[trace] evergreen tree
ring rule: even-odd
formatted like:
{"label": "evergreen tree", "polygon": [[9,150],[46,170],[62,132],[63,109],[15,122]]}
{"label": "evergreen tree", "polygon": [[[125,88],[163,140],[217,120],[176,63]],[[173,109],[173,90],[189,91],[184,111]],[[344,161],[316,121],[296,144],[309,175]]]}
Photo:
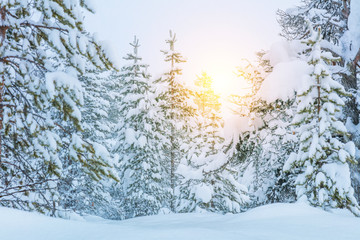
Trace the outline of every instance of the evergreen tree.
{"label": "evergreen tree", "polygon": [[338,45],[340,44],[340,40],[342,36],[347,29],[347,23],[350,12],[350,0],[305,0],[300,6],[290,10],[286,11],[279,10],[278,12],[280,25],[282,28],[282,35],[290,40],[295,39],[303,39],[309,37],[312,31],[308,27],[307,21],[310,21],[314,28],[321,28],[322,30],[323,39]]}
{"label": "evergreen tree", "polygon": [[203,146],[198,148],[202,149],[206,146],[209,151],[205,151],[206,155],[212,155],[216,154],[221,147],[219,144],[223,144],[224,140],[220,135],[220,131],[223,125],[223,120],[220,115],[220,109],[221,105],[219,101],[219,96],[215,94],[212,85],[212,78],[205,73],[201,73],[203,74],[197,78],[195,82],[197,89],[195,98],[195,102],[198,106],[198,134],[199,134],[196,138],[201,140]]}
{"label": "evergreen tree", "polygon": [[258,146],[261,146],[261,150],[258,152],[257,159],[254,159],[256,168],[256,175],[254,183],[254,189],[256,189],[257,201],[255,204],[262,204],[278,202],[291,202],[295,200],[294,179],[289,174],[282,171],[285,162],[291,153],[297,149],[297,143],[296,138],[293,134],[290,123],[293,117],[294,111],[293,112],[294,99],[290,99],[285,101],[279,99],[275,101],[276,102],[265,104],[257,110],[257,112],[263,121],[263,126],[258,129],[255,136]]}
{"label": "evergreen tree", "polygon": [[305,42],[310,48],[308,63],[312,68],[312,72],[302,90],[298,92],[297,98],[298,104],[297,113],[292,123],[297,127],[300,145],[298,152],[291,155],[284,167],[285,171],[291,171],[296,174],[296,193],[299,200],[307,201],[314,206],[319,206],[325,208],[349,208],[356,216],[360,214],[359,207],[354,196],[354,191],[351,185],[349,163],[354,162],[355,148],[352,142],[343,143],[348,137],[344,124],[338,120],[337,115],[345,104],[341,98],[345,93],[343,86],[333,79],[327,67],[327,65],[337,60],[329,53],[321,50],[321,33],[319,28],[317,33],[313,33],[311,37]]}
{"label": "evergreen tree", "polygon": [[[85,92],[84,97],[84,106],[82,107],[83,137],[93,145],[97,146],[99,154],[110,163],[113,158],[109,153],[114,127],[114,122],[110,121],[109,117],[110,107],[110,103],[113,99],[112,94],[120,89],[115,89],[113,79],[108,77],[116,70],[99,72],[95,69],[88,69],[85,75],[81,76],[80,79],[84,87]],[[116,205],[109,192],[109,186],[114,186],[113,179],[105,179],[100,181],[96,181],[88,175],[82,172],[80,164],[72,163],[67,166],[67,174],[63,176],[59,184],[61,198],[60,205],[67,209],[71,209],[78,213],[95,215],[107,218],[117,218],[118,213]]]}
{"label": "evergreen tree", "polygon": [[100,154],[97,147],[81,137],[81,115],[79,106],[83,103],[83,91],[77,75],[84,73],[84,62],[87,61],[97,68],[113,68],[101,47],[84,29],[82,11],[87,10],[92,11],[84,0],[76,0],[65,3],[61,1],[53,0],[21,1],[15,0],[0,2],[0,70],[1,74],[0,111],[0,205],[26,209],[34,209],[54,215],[59,199],[57,184],[64,174],[67,163],[74,162],[81,166],[80,170],[98,181],[105,176],[111,176],[110,165]]}
{"label": "evergreen tree", "polygon": [[256,206],[271,202],[288,202],[294,200],[294,188],[292,185],[292,179],[282,171],[283,166],[290,153],[296,149],[296,142],[293,135],[290,131],[290,124],[293,114],[292,109],[295,101],[292,99],[286,101],[278,99],[270,103],[265,102],[258,93],[262,86],[263,81],[269,74],[272,70],[272,66],[264,57],[265,53],[262,52],[258,54],[258,61],[256,65],[248,62],[242,67],[238,67],[238,76],[247,80],[251,88],[248,94],[244,96],[232,96],[231,100],[234,104],[234,112],[238,114],[242,119],[244,126],[238,141],[232,141],[227,150],[228,155],[237,167],[240,175],[249,189],[249,193],[252,198],[251,206]]}
{"label": "evergreen tree", "polygon": [[[177,208],[179,212],[192,212],[205,211],[226,213],[230,212],[234,213],[238,213],[244,210],[249,202],[248,190],[236,179],[236,171],[231,164],[226,155],[221,152],[215,155],[211,155],[205,158],[200,159],[196,158],[186,164],[180,164],[178,168],[178,173],[183,177],[182,181],[183,181],[180,191],[180,195],[177,204]],[[202,166],[198,163],[202,161]]]}
{"label": "evergreen tree", "polygon": [[[351,33],[349,31],[349,19],[351,12],[351,0],[333,0],[329,1],[321,0],[304,1],[302,5],[290,11],[279,11],[278,14],[280,17],[280,25],[282,28],[282,35],[289,39],[307,39],[313,28],[321,27],[324,40],[328,41],[324,47],[333,53],[333,55],[341,57],[343,61],[338,61],[337,65],[341,66],[340,70],[335,68],[331,73],[337,75],[344,86],[346,91],[357,92],[358,88],[356,72],[358,63],[360,59],[360,49],[353,48],[359,45],[359,40],[352,39]],[[359,115],[358,104],[355,97],[348,96],[346,103],[346,108],[344,112],[346,117],[350,117],[352,122],[356,125],[359,123]],[[312,23],[310,28],[308,22]]]}
{"label": "evergreen tree", "polygon": [[122,122],[119,129],[117,143],[114,148],[114,152],[118,153],[120,157],[120,163],[119,167],[121,183],[121,190],[123,197],[121,205],[123,209],[125,218],[157,214],[164,205],[168,195],[166,183],[163,178],[164,167],[161,162],[162,156],[162,144],[165,140],[159,127],[162,119],[160,111],[158,111],[154,91],[150,77],[147,73],[147,65],[141,64],[141,59],[138,55],[139,41],[135,37],[134,42],[130,44],[134,49],[133,53],[127,55],[126,60],[131,61],[130,65],[123,68],[122,71],[123,82],[121,91],[122,101],[120,108]]}
{"label": "evergreen tree", "polygon": [[112,70],[111,72],[108,71],[105,76],[106,81],[105,84],[105,88],[107,92],[106,97],[109,102],[109,108],[107,113],[108,119],[109,124],[111,132],[109,132],[108,139],[108,146],[112,149],[115,144],[115,140],[117,135],[115,130],[118,124],[121,119],[121,113],[120,108],[122,100],[122,95],[120,91],[123,87],[123,78],[120,72]]}
{"label": "evergreen tree", "polygon": [[170,63],[170,70],[161,78],[156,81],[159,89],[162,89],[158,93],[158,101],[164,115],[165,122],[161,129],[166,129],[164,135],[167,139],[164,151],[166,159],[164,164],[168,169],[167,173],[170,180],[170,186],[172,190],[172,194],[169,205],[172,211],[175,211],[176,192],[176,188],[178,184],[178,178],[176,174],[176,169],[182,158],[187,158],[187,151],[191,142],[191,131],[195,126],[194,116],[196,108],[195,104],[193,101],[193,92],[188,88],[180,77],[182,70],[178,65],[181,63],[185,62],[181,54],[175,50],[176,34],[173,34],[170,30],[170,39],[166,40],[166,42],[169,46],[169,50],[162,51],[165,56],[165,61]]}
{"label": "evergreen tree", "polygon": [[212,88],[212,78],[204,73],[196,79],[195,84],[197,87],[195,102],[198,106],[197,123],[198,124],[192,139],[194,149],[188,159],[183,159],[180,164],[178,171],[182,181],[180,188],[180,194],[177,208],[179,212],[207,211],[227,213],[228,212],[240,212],[248,202],[248,197],[246,188],[237,182],[237,179],[233,176],[237,174],[223,152],[223,145],[224,139],[221,135],[223,122],[220,113],[220,106],[219,97],[214,92]]}
{"label": "evergreen tree", "polygon": [[110,150],[110,139],[115,126],[115,120],[110,119],[111,110],[111,103],[114,102],[116,94],[121,88],[115,84],[120,80],[113,78],[115,71],[105,71],[101,72],[94,70],[88,70],[86,74],[80,78],[85,91],[84,100],[84,105],[82,109],[82,116],[84,132],[84,137],[89,140],[100,143],[108,150]]}
{"label": "evergreen tree", "polygon": [[[343,122],[347,121],[346,125],[351,136],[351,140],[355,143],[356,147],[360,149],[360,137],[356,127],[359,123],[360,110],[359,101],[358,77],[360,56],[360,43],[357,24],[359,20],[358,6],[360,2],[353,0],[333,0],[329,1],[321,0],[310,0],[302,2],[299,7],[286,11],[279,11],[280,21],[279,21],[282,28],[282,35],[289,39],[306,39],[309,35],[312,27],[321,27],[324,40],[322,45],[335,56],[341,57],[341,61],[336,62],[334,67],[329,69],[335,79],[339,81],[344,87],[346,91],[352,93],[346,97],[345,106],[343,112]],[[355,189],[358,201],[360,200],[360,191],[359,164],[351,164],[352,176],[352,183]],[[311,22],[310,28],[307,21]]]}

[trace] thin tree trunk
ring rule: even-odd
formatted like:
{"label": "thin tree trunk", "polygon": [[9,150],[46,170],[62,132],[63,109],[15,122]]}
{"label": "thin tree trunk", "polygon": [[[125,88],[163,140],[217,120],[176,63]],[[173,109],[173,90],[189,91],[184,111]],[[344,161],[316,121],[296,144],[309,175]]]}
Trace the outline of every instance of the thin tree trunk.
{"label": "thin tree trunk", "polygon": [[[171,162],[170,177],[172,193],[171,200],[171,206],[170,206],[172,211],[175,212],[175,149],[176,151],[175,145],[175,141],[174,137],[175,133],[175,127],[172,123],[171,128],[171,134],[170,138],[171,148],[170,158]],[[172,122],[174,122],[175,118],[174,109],[174,82],[173,82],[175,77],[174,74],[174,59],[172,59],[171,64],[171,91],[171,118]]]}
{"label": "thin tree trunk", "polygon": [[[2,156],[2,140],[3,122],[4,104],[4,100],[5,82],[5,78],[3,74],[2,77],[0,85],[0,162],[1,164]],[[6,38],[6,33],[9,27],[5,24],[4,23],[6,19],[6,10],[5,6],[0,9],[0,18],[1,22],[0,29],[0,48],[4,47],[3,46],[3,44]],[[2,56],[0,56],[0,57],[4,57]]]}
{"label": "thin tree trunk", "polygon": [[0,84],[0,164],[2,160],[2,144],[3,126],[3,119],[4,105],[3,101],[4,89],[4,84],[5,80],[3,75],[2,78],[2,80]]}
{"label": "thin tree trunk", "polygon": [[[341,77],[342,84],[344,87],[346,91],[351,91],[356,93],[358,89],[357,76],[357,66],[355,62],[351,63],[350,62],[349,69],[350,74],[341,74],[342,78]],[[358,105],[356,100],[356,96],[350,96],[345,105],[344,112],[346,116],[351,118],[351,120],[354,125],[358,125],[359,123],[359,114]]]}
{"label": "thin tree trunk", "polygon": [[321,102],[321,93],[320,89],[321,91],[320,84],[320,80],[318,77],[317,82],[317,88],[318,94],[317,105],[317,109],[318,119],[320,123],[320,118]]}

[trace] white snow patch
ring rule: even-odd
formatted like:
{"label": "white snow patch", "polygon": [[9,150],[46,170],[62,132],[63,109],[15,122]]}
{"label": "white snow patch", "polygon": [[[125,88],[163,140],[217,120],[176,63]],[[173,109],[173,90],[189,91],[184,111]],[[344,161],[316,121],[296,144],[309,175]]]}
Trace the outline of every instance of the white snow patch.
{"label": "white snow patch", "polygon": [[356,0],[354,0],[350,2],[350,7],[351,11],[348,20],[348,31],[345,32],[341,40],[341,41],[343,45],[343,53],[347,59],[348,60],[353,60],[355,57],[360,47],[360,1]]}
{"label": "white snow patch", "polygon": [[236,115],[232,115],[225,119],[224,131],[223,129],[224,133],[225,139],[234,139],[238,138],[239,134],[239,133],[253,130],[253,128],[254,127],[250,126],[250,119],[246,117],[241,117]]}
{"label": "white snow patch", "polygon": [[200,185],[196,187],[195,192],[196,198],[201,200],[202,202],[207,203],[211,201],[213,189],[205,184],[200,184]]}
{"label": "white snow patch", "polygon": [[297,59],[289,62],[282,62],[274,66],[273,72],[268,75],[265,79],[258,93],[258,97],[264,100],[269,103],[273,102],[278,99],[286,101],[287,99],[292,98],[297,90],[301,88],[306,75],[310,74],[310,67],[305,61]]}
{"label": "white snow patch", "polygon": [[16,240],[26,239],[31,240],[77,240],[81,239],[96,240],[128,239],[135,240],[169,240],[197,240],[201,239],[214,240],[236,240],[240,239],[253,240],[269,240],[273,239],[280,240],[298,239],[315,240],[323,239],[332,240],[354,240],[360,237],[360,219],[349,215],[344,212],[329,213],[303,204],[272,204],[253,209],[247,212],[239,214],[229,214],[225,215],[206,213],[160,215],[148,217],[141,217],[123,221],[111,221],[98,218],[84,218],[85,222],[52,218],[33,213],[0,207],[0,225],[1,239]]}
{"label": "white snow patch", "polygon": [[134,129],[130,128],[127,128],[125,131],[125,139],[126,143],[130,145],[134,143],[135,141],[136,143],[136,131],[135,133]]}
{"label": "white snow patch", "polygon": [[296,54],[292,49],[289,42],[287,41],[279,41],[274,43],[273,43],[270,48],[270,51],[263,57],[270,60],[270,64],[273,66],[274,66],[282,62],[289,62]]}

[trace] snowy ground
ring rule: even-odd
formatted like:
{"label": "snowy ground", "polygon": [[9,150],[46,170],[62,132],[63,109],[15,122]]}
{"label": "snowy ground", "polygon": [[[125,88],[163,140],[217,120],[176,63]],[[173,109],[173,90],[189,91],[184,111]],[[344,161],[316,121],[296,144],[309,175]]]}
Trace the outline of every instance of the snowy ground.
{"label": "snowy ground", "polygon": [[241,240],[270,240],[274,239],[279,240],[323,240],[356,240],[360,239],[360,218],[356,218],[345,212],[330,213],[300,204],[274,204],[257,208],[241,214],[232,215],[202,214],[179,214],[145,217],[121,221],[114,221],[100,220],[96,218],[76,221],[51,218],[34,213],[30,213],[6,208],[0,208],[0,240],[7,240],[92,240],[145,240],[149,239],[190,240],[213,240],[217,239],[226,240],[236,239]]}

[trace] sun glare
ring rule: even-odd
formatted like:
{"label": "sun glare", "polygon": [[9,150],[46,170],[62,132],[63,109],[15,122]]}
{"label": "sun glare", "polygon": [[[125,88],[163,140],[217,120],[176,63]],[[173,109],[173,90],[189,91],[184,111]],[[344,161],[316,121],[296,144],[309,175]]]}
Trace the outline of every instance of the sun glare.
{"label": "sun glare", "polygon": [[[204,71],[212,80],[212,88],[215,94],[220,95],[221,98],[225,98],[230,95],[245,95],[248,90],[248,85],[246,81],[240,77],[237,76],[236,71],[238,64],[235,63],[241,63],[241,60],[233,58],[230,56],[223,56],[215,58],[216,54],[215,53],[213,57],[209,55],[199,61],[192,62],[192,64],[186,72],[186,77],[191,80],[194,73],[198,76]],[[228,62],[234,62],[232,64]]]}
{"label": "sun glare", "polygon": [[211,69],[205,72],[212,78],[213,82],[212,87],[215,93],[219,95],[224,98],[228,96],[233,94],[238,95],[242,95],[246,94],[247,90],[247,84],[245,80],[239,77],[234,73],[234,69],[224,69],[218,68],[220,69]]}

